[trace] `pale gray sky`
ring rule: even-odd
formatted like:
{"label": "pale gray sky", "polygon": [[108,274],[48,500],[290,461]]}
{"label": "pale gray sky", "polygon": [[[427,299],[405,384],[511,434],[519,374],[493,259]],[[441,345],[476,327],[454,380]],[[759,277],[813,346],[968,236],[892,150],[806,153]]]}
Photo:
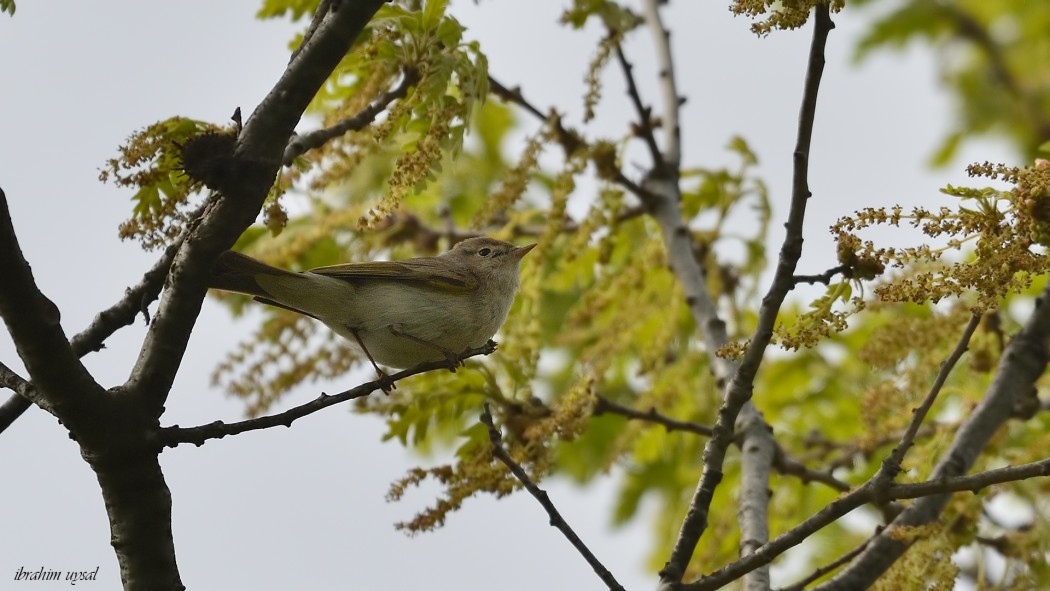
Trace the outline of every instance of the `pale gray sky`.
{"label": "pale gray sky", "polygon": [[[284,69],[292,26],[253,20],[256,2],[57,1],[20,3],[15,18],[0,17],[0,77],[5,91],[0,111],[0,184],[7,194],[24,253],[41,287],[59,305],[67,333],[74,334],[139,278],[156,257],[116,238],[116,226],[129,213],[131,192],[97,182],[98,169],[131,131],[175,114],[224,123],[237,105],[248,114]],[[391,526],[432,501],[436,489],[426,486],[395,505],[384,501],[388,484],[420,461],[394,443],[381,443],[382,423],[336,407],[299,421],[290,429],[274,429],[164,452],[161,459],[174,500],[174,534],[183,581],[191,589],[493,589],[600,589],[604,586],[554,528],[532,498],[522,492],[504,501],[472,500],[439,532],[408,538]],[[828,223],[859,206],[936,200],[938,186],[966,178],[959,165],[934,175],[922,165],[951,114],[928,58],[917,52],[873,59],[858,71],[849,67],[849,54],[860,24],[841,15],[829,43],[827,68],[819,102],[811,175],[813,194],[802,272],[819,272],[835,263],[830,241],[821,237]],[[673,32],[680,89],[688,98],[682,121],[687,165],[711,166],[732,161],[723,148],[732,134],[744,135],[762,160],[761,169],[778,207],[788,200],[792,145],[809,37],[808,30],[756,39],[722,2],[674,1],[664,15]],[[51,415],[32,409],[0,438],[3,507],[0,513],[0,581],[10,580],[17,569],[100,570],[92,589],[117,589],[119,575],[97,482],[75,447]],[[541,109],[560,104],[578,122],[582,79],[596,30],[583,35],[552,26],[566,2],[459,1],[452,8],[490,57],[492,73],[506,85],[519,85]],[[204,309],[162,422],[186,426],[243,417],[243,406],[209,385],[209,375],[218,359],[250,331],[253,317],[234,323],[224,309],[209,301]],[[614,531],[608,524],[614,488],[603,482],[583,491],[554,478],[542,484],[580,535],[628,589],[650,589],[657,579],[643,568],[651,540],[645,523]],[[84,359],[104,386],[126,380],[145,328],[138,322],[108,340],[107,349]],[[628,49],[647,99],[655,102],[649,36],[643,31],[633,37]],[[619,71],[610,67],[606,94],[618,103],[601,108],[599,122],[618,135],[624,116]],[[357,383],[351,378],[296,390],[285,399],[286,405],[302,403],[323,389],[341,389]],[[0,360],[22,370],[6,331],[0,331]],[[1003,149],[967,152],[968,159],[994,159]],[[33,589],[68,588],[66,583],[35,583]]]}

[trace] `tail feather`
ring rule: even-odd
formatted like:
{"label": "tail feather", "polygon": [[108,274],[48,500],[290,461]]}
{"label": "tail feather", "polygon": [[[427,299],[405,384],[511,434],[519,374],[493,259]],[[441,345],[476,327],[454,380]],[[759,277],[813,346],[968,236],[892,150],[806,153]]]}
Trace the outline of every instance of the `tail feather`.
{"label": "tail feather", "polygon": [[271,266],[249,256],[233,251],[225,251],[215,261],[209,280],[209,287],[222,290],[235,292],[267,299],[271,297],[258,283],[256,278],[261,275],[271,276],[296,275],[295,273]]}

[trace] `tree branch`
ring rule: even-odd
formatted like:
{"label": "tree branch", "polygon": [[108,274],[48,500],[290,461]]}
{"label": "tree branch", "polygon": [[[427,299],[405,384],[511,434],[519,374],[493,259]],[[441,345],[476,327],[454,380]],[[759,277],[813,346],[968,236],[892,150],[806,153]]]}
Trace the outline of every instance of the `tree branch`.
{"label": "tree branch", "polygon": [[778,589],[778,591],[803,591],[810,584],[853,560],[856,556],[860,554],[870,541],[870,538],[859,545],[828,564],[814,570],[814,572],[792,585]]}
{"label": "tree branch", "polygon": [[[294,421],[333,405],[365,396],[388,385],[417,374],[449,367],[449,360],[442,359],[437,361],[426,362],[383,378],[367,382],[335,395],[322,394],[314,400],[280,413],[232,423],[217,421],[204,425],[186,428],[175,426],[160,429],[157,435],[157,442],[159,447],[174,447],[183,443],[192,443],[197,446],[201,446],[208,440],[279,426],[290,427]],[[496,348],[496,344],[491,340],[483,346],[466,350],[457,357],[461,361],[479,355],[490,355]]]}
{"label": "tree branch", "polygon": [[631,419],[640,420],[664,426],[669,431],[685,431],[708,437],[712,435],[713,431],[710,427],[696,423],[677,420],[658,413],[653,407],[644,412],[622,405],[601,396],[597,396],[593,412],[594,416],[606,413],[616,414]]}
{"label": "tree branch", "polygon": [[659,0],[646,0],[643,4],[644,16],[652,34],[656,48],[656,57],[659,68],[659,73],[663,103],[663,110],[661,114],[665,136],[663,156],[657,163],[657,167],[664,167],[678,172],[681,158],[681,139],[679,119],[679,110],[682,100],[677,91],[670,42],[670,32],[663,24],[659,10]]}
{"label": "tree branch", "polygon": [[546,492],[538,487],[531,479],[522,467],[513,460],[504,448],[501,441],[501,435],[494,424],[488,403],[485,403],[480,419],[487,428],[494,456],[501,461],[543,507],[550,518],[549,524],[558,529],[583,557],[611,591],[624,591],[624,587],[616,580],[614,576],[596,557],[573,530],[560,514]]}
{"label": "tree branch", "polygon": [[419,81],[419,72],[413,68],[406,68],[402,74],[401,82],[393,89],[383,94],[355,115],[343,119],[329,127],[294,136],[284,151],[283,160],[284,166],[291,166],[298,157],[310,150],[318,148],[333,139],[341,136],[351,131],[357,131],[363,129],[374,121],[375,117],[396,100],[405,97],[409,89]]}
{"label": "tree branch", "polygon": [[219,253],[231,247],[239,235],[254,221],[283,161],[284,150],[295,127],[309,103],[381,4],[383,0],[366,0],[358,2],[341,2],[335,9],[326,11],[315,31],[300,47],[280,79],[244,125],[229,163],[216,187],[222,195],[205,214],[200,224],[190,232],[174,260],[168,289],[164,293],[154,320],[145,338],[132,374],[125,386],[128,391],[145,395],[148,405],[142,412],[159,417],[182,358],[207,289],[207,278],[212,262]]}
{"label": "tree branch", "polygon": [[1050,459],[1045,459],[1040,461],[989,470],[965,476],[959,476],[916,483],[897,484],[890,486],[887,490],[887,495],[895,499],[912,499],[957,492],[967,491],[975,493],[990,486],[1033,478],[1050,476]]}
{"label": "tree branch", "polygon": [[46,401],[41,398],[32,383],[22,377],[12,370],[6,364],[0,363],[0,385],[15,392],[0,408],[0,433],[5,430],[30,406],[35,403],[39,405],[46,405]]}
{"label": "tree branch", "polygon": [[[0,275],[4,281],[4,287],[0,291],[0,312],[36,391],[36,398],[70,428],[89,423],[95,419],[97,410],[89,403],[104,394],[104,389],[98,385],[73,351],[60,323],[60,311],[37,287],[29,265],[22,255],[13,226],[6,196],[0,188]],[[15,386],[28,394],[27,386]]]}
{"label": "tree branch", "polygon": [[852,510],[864,504],[871,502],[884,506],[892,499],[888,492],[888,487],[899,471],[900,462],[915,436],[928,411],[950,373],[967,348],[970,339],[980,320],[980,315],[973,315],[953,351],[944,362],[922,405],[915,412],[913,418],[897,446],[883,462],[878,472],[861,486],[833,503],[796,527],[763,546],[750,555],[685,587],[693,591],[717,589],[757,567],[766,564],[791,547],[800,543],[807,537]]}
{"label": "tree branch", "polygon": [[[93,352],[100,351],[104,346],[105,340],[122,327],[130,325],[140,311],[149,323],[148,305],[159,297],[172,262],[186,234],[184,232],[176,242],[169,246],[157,261],[136,285],[126,289],[123,297],[113,305],[97,314],[90,324],[70,340],[70,347],[79,358]],[[33,404],[25,397],[15,394],[4,404],[0,413],[0,434]],[[207,204],[207,202],[190,214],[190,220],[199,220]],[[190,228],[197,222],[191,221]]]}
{"label": "tree branch", "polygon": [[810,284],[821,283],[825,285],[829,285],[831,280],[835,275],[845,272],[851,268],[846,265],[840,265],[827,270],[821,274],[813,275],[796,275],[792,278],[795,285],[802,283],[808,283]]}
{"label": "tree branch", "polygon": [[[597,396],[593,414],[598,415],[607,413],[661,425],[669,431],[685,431],[708,437],[713,433],[713,428],[697,423],[677,420],[657,412],[654,407],[644,412],[620,404],[601,396]],[[847,483],[834,477],[831,473],[810,469],[800,461],[792,457],[777,443],[772,467],[783,474],[796,476],[805,482],[819,482],[841,492],[849,491],[852,487]]]}
{"label": "tree branch", "polygon": [[182,243],[182,238],[168,246],[157,261],[143,276],[137,284],[127,289],[123,297],[113,305],[97,314],[89,325],[71,339],[70,344],[75,354],[81,357],[91,352],[96,352],[104,348],[104,341],[122,327],[130,325],[141,311],[149,323],[148,305],[159,297],[169,270],[177,252]]}
{"label": "tree branch", "polygon": [[663,166],[664,158],[660,151],[655,138],[652,119],[652,109],[644,105],[633,75],[633,67],[628,61],[623,51],[621,44],[616,44],[616,53],[626,81],[628,94],[631,99],[639,118],[639,135],[645,142],[649,150],[654,166]]}
{"label": "tree branch", "polygon": [[970,339],[981,322],[981,314],[972,314],[970,319],[954,350],[942,364],[934,382],[920,406],[913,411],[913,417],[897,445],[883,462],[878,473],[873,478],[882,485],[887,486],[894,480],[901,470],[901,464],[907,452],[913,444],[920,428],[948,377],[961,357],[967,350]]}
{"label": "tree branch", "polygon": [[[1000,426],[1011,418],[1014,398],[1030,390],[1046,368],[1048,359],[1048,338],[1050,331],[1050,283],[1037,300],[1034,311],[1019,333],[1012,339],[1003,354],[993,381],[981,402],[969,415],[956,433],[949,449],[934,468],[930,481],[946,480],[963,475],[973,464]],[[822,591],[842,591],[868,587],[900,557],[908,547],[906,543],[895,539],[884,531],[876,537],[865,551],[849,566],[829,581],[817,588]],[[937,518],[948,501],[949,495],[945,493],[923,497],[908,506],[886,529],[891,529],[894,525],[915,526],[929,523]]]}
{"label": "tree branch", "polygon": [[786,295],[794,286],[793,274],[802,251],[802,231],[806,205],[811,195],[808,182],[808,164],[818,91],[825,61],[824,50],[829,33],[834,26],[825,3],[814,8],[816,15],[800,114],[794,160],[792,195],[785,235],[773,281],[761,304],[757,325],[750,344],[728,386],[723,403],[720,408],[714,434],[705,447],[703,472],[669,560],[662,573],[663,581],[679,581],[707,524],[707,517],[714,492],[721,480],[726,451],[732,442],[734,424],[751,399],[754,379],[771,338],[778,313]]}

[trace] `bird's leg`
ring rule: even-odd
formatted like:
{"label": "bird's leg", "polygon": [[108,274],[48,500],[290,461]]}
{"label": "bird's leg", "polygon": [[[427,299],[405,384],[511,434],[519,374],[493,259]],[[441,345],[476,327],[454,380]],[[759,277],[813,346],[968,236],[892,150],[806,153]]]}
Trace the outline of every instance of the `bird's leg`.
{"label": "bird's leg", "polygon": [[358,333],[356,329],[351,328],[349,329],[354,338],[373,366],[377,374],[378,380],[380,383],[380,387],[384,393],[388,393],[397,388],[396,385],[390,378],[388,374],[381,369],[377,364]]}
{"label": "bird's leg", "polygon": [[454,373],[456,369],[462,362],[457,354],[440,345],[405,332],[400,324],[391,324],[388,328],[393,335],[400,337],[406,338],[439,351],[445,357],[449,364],[449,370]]}

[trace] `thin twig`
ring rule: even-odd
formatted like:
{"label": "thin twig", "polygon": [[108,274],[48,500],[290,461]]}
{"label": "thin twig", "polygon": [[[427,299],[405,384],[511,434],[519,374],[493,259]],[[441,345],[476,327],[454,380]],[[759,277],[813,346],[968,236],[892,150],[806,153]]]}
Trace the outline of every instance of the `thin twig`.
{"label": "thin twig", "polygon": [[661,414],[652,408],[645,412],[639,411],[612,401],[602,396],[597,396],[593,412],[594,416],[606,413],[616,414],[624,417],[662,425],[668,430],[686,431],[707,437],[711,436],[713,431],[710,427],[696,423],[674,419]]}
{"label": "thin twig", "polygon": [[393,89],[383,94],[355,115],[343,119],[331,126],[292,137],[285,150],[283,158],[283,166],[291,166],[297,158],[306,152],[320,147],[329,141],[352,131],[359,131],[373,122],[378,115],[394,101],[405,97],[409,89],[419,81],[419,72],[413,68],[407,68],[403,71],[400,83]]}
{"label": "thin twig", "polygon": [[550,499],[548,494],[534,483],[522,467],[512,459],[503,446],[500,433],[494,424],[488,403],[485,403],[480,419],[487,428],[492,448],[493,455],[503,463],[528,491],[544,508],[550,519],[549,524],[560,531],[584,558],[596,573],[611,591],[624,591],[624,587],[616,580],[614,576],[597,558],[583,542],[561,515]]}
{"label": "thin twig", "polygon": [[521,91],[520,87],[508,88],[498,81],[489,75],[488,80],[490,91],[497,96],[507,102],[513,103],[525,109],[541,121],[546,121],[548,116],[526,100]]}
{"label": "thin twig", "polygon": [[830,563],[814,570],[814,572],[794,584],[779,589],[778,591],[803,591],[805,587],[829,573],[848,563],[861,553],[870,542],[872,538],[869,538],[855,548],[844,554]]}
{"label": "thin twig", "polygon": [[310,40],[314,35],[321,23],[332,7],[332,3],[337,0],[320,0],[318,7],[313,15],[310,23],[300,43],[292,52],[289,59],[289,63],[295,60],[303,48]]}
{"label": "thin twig", "polygon": [[811,275],[797,275],[793,276],[793,281],[795,285],[802,283],[806,283],[810,284],[821,283],[825,285],[829,285],[831,280],[834,276],[849,270],[849,265],[840,265],[827,270],[821,274]]}
{"label": "thin twig", "polygon": [[628,94],[631,99],[639,118],[639,134],[645,142],[650,152],[654,167],[660,167],[664,166],[664,160],[656,141],[652,121],[652,108],[644,105],[633,74],[633,67],[627,59],[621,46],[618,42],[616,46],[616,53],[626,81]]}
{"label": "thin twig", "polygon": [[16,393],[0,406],[0,433],[7,429],[35,400],[39,403],[43,402],[38,396],[35,388],[31,383],[4,364],[0,362],[0,386],[11,390]]}
{"label": "thin twig", "polygon": [[778,442],[772,466],[778,473],[797,476],[804,482],[818,482],[826,485],[840,492],[847,492],[853,488],[850,484],[837,478],[829,471],[816,470],[808,467],[799,460],[792,457]]}
{"label": "thin twig", "polygon": [[886,492],[889,497],[896,499],[912,499],[940,494],[967,491],[975,493],[990,486],[1033,478],[1050,476],[1050,459],[1045,459],[1040,461],[984,471],[969,475],[940,479],[933,479],[919,483],[896,484],[889,487]]}
{"label": "thin twig", "polygon": [[[182,428],[177,425],[160,429],[157,435],[157,441],[160,446],[173,447],[183,443],[192,443],[197,446],[203,445],[207,440],[218,439],[232,435],[279,426],[290,427],[294,421],[333,405],[368,395],[405,378],[425,372],[450,367],[447,359],[425,362],[386,377],[367,382],[343,392],[333,395],[322,393],[318,398],[280,413],[232,423],[220,421],[194,427]],[[496,349],[496,343],[491,340],[483,346],[466,350],[457,357],[460,361],[479,355],[489,355]]]}
{"label": "thin twig", "polygon": [[[593,414],[598,415],[608,413],[660,425],[669,431],[685,431],[708,437],[714,432],[711,427],[697,423],[675,419],[659,413],[653,408],[643,412],[620,404],[601,396],[597,396]],[[852,487],[846,482],[836,478],[831,473],[811,469],[793,457],[778,444],[775,451],[773,466],[779,473],[796,476],[805,482],[820,482],[840,492],[849,491]]]}
{"label": "thin twig", "polygon": [[919,430],[948,377],[961,357],[967,351],[970,340],[981,320],[981,314],[972,314],[970,319],[954,349],[947,359],[942,364],[934,382],[920,406],[913,411],[913,417],[897,445],[883,462],[874,479],[884,486],[888,486],[899,473],[901,469],[901,464],[907,452],[913,444]]}
{"label": "thin twig", "polygon": [[181,238],[168,247],[157,261],[143,276],[139,283],[127,289],[120,300],[108,308],[98,313],[89,325],[70,340],[70,344],[77,356],[83,356],[90,352],[96,352],[104,348],[104,341],[120,328],[130,325],[138,314],[143,311],[159,296],[169,269],[182,242]]}

